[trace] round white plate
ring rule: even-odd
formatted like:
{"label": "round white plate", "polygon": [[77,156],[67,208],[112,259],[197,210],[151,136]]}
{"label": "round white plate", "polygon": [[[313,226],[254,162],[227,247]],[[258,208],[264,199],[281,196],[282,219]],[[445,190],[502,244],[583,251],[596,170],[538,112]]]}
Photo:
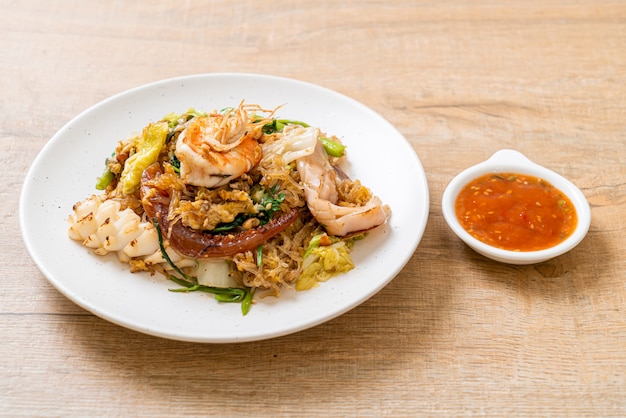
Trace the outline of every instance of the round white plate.
{"label": "round white plate", "polygon": [[[26,177],[20,200],[20,225],[27,249],[40,270],[61,293],[80,306],[106,320],[143,333],[178,340],[214,343],[253,341],[285,335],[317,325],[340,315],[362,303],[381,289],[397,275],[416,250],[426,226],[429,207],[428,185],[422,165],[412,147],[394,127],[371,109],[339,93],[304,82],[270,76],[250,74],[203,74],[165,80],[129,90],[105,100],[81,113],[56,133],[36,158]],[[299,292],[284,290],[280,298],[258,298],[247,316],[242,316],[239,304],[217,303],[210,294],[168,292],[169,288],[179,287],[160,275],[134,274],[112,254],[102,258],[69,238],[67,219],[75,203],[98,191],[94,187],[96,179],[102,172],[105,158],[113,152],[118,142],[171,112],[183,112],[192,107],[203,112],[239,104],[243,100],[270,108],[282,105],[277,117],[301,120],[341,138],[347,146],[347,163],[342,167],[354,179],[359,179],[392,208],[392,215],[388,223],[370,233],[366,239],[357,243],[353,252],[356,268],[309,291]]]}

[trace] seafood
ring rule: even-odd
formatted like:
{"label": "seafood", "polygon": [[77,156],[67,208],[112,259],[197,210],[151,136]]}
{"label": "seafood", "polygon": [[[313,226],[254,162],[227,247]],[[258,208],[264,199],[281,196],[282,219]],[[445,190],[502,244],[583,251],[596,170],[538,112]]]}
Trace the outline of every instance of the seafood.
{"label": "seafood", "polygon": [[[271,111],[265,110],[256,105],[245,105],[243,100],[237,109],[230,109],[222,113],[214,113],[204,116],[199,116],[192,120],[180,134],[177,141],[175,154],[180,163],[180,171],[181,179],[187,184],[211,188],[226,184],[252,169],[261,159],[263,154],[261,146],[258,142],[263,125],[271,120],[272,116],[276,109]],[[269,112],[269,116],[265,117],[256,116],[252,117],[249,112],[265,113]]]}
{"label": "seafood", "polygon": [[143,205],[146,215],[151,219],[156,219],[162,231],[169,231],[169,243],[177,252],[186,257],[195,258],[224,257],[255,249],[260,245],[282,231],[298,218],[299,211],[294,208],[266,224],[258,227],[234,234],[212,234],[186,227],[180,222],[170,222],[169,217],[170,196],[167,191],[156,188],[151,184],[162,172],[160,165],[156,163],[149,167],[143,172],[140,191]]}
{"label": "seafood", "polygon": [[311,155],[297,159],[297,168],[303,184],[308,208],[318,222],[323,225],[329,234],[337,236],[346,236],[369,230],[384,223],[390,215],[390,209],[382,203],[379,197],[368,194],[367,199],[362,205],[338,205],[339,195],[337,185],[343,175],[338,173],[330,163],[327,155],[319,140],[314,151]]}
{"label": "seafood", "polygon": [[90,248],[98,255],[117,254],[120,261],[129,264],[131,272],[161,273],[187,291],[212,291],[220,301],[240,301],[244,315],[255,289],[263,289],[263,296],[280,296],[282,288],[310,289],[334,276],[355,268],[349,253],[362,233],[384,223],[390,214],[390,209],[358,181],[351,181],[335,162],[345,154],[341,141],[302,121],[274,118],[277,108],[270,110],[241,101],[239,106],[209,113],[198,112],[192,108],[183,113],[172,113],[147,125],[141,133],[120,141],[113,156],[106,159],[104,172],[95,187],[104,192],[76,204],[69,218],[69,236]]}
{"label": "seafood", "polygon": [[[158,267],[167,270],[168,266],[163,257],[158,244],[156,230],[151,222],[144,221],[130,208],[123,209],[119,200],[103,200],[102,196],[93,195],[74,205],[73,212],[69,217],[70,228],[68,232],[70,237],[75,240],[80,241],[87,247],[92,248],[97,255],[105,255],[111,252],[116,253],[120,261],[131,263],[131,271],[139,271],[151,266]],[[185,258],[173,251],[168,251],[169,257],[180,267],[189,267],[195,265],[195,260]]]}

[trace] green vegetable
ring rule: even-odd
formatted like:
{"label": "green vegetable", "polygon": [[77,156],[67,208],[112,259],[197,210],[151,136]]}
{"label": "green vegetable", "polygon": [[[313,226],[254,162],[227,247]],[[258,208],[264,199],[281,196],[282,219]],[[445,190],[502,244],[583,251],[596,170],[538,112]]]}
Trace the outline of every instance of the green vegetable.
{"label": "green vegetable", "polygon": [[262,225],[268,222],[272,217],[274,213],[280,210],[280,205],[284,200],[285,196],[284,193],[277,193],[277,186],[274,186],[263,194],[259,203],[259,207],[261,214],[259,217]]}
{"label": "green vegetable", "polygon": [[263,247],[264,246],[260,245],[257,247],[256,256],[257,260],[256,263],[259,268],[262,266],[263,262],[262,257],[263,259]]}
{"label": "green vegetable", "polygon": [[311,253],[311,251],[316,248],[319,247],[321,237],[325,234],[321,234],[315,235],[310,241],[308,246],[303,256],[303,259],[308,257],[307,256]]}
{"label": "green vegetable", "polygon": [[105,190],[109,185],[115,179],[115,175],[107,168],[106,168],[103,173],[101,177],[99,177],[95,186],[97,190]]}
{"label": "green vegetable", "polygon": [[183,277],[182,278],[170,273],[167,278],[183,287],[169,290],[173,292],[188,292],[199,291],[213,294],[216,300],[220,302],[235,303],[239,302],[242,303],[242,312],[245,316],[251,308],[253,289],[237,288],[232,287],[224,288],[201,285],[197,283],[197,278],[188,275],[172,262],[164,247],[162,232],[157,220],[153,218],[153,223],[157,232],[159,247],[163,257],[176,273]]}
{"label": "green vegetable", "polygon": [[170,162],[176,173],[180,173],[180,167],[181,163],[179,159],[177,158],[175,154],[173,154]]}
{"label": "green vegetable", "polygon": [[[274,119],[273,121],[263,126],[263,132],[268,134],[282,131],[286,125],[292,124],[296,124],[305,127],[310,127],[307,123],[301,121],[286,119]],[[328,155],[335,157],[340,157],[344,155],[345,149],[345,145],[341,144],[340,142],[334,141],[324,137],[320,137],[319,139],[324,147]]]}
{"label": "green vegetable", "polygon": [[340,157],[344,155],[345,149],[345,145],[341,144],[340,142],[334,141],[324,137],[318,137],[323,146],[327,154],[334,157]]}
{"label": "green vegetable", "polygon": [[206,113],[202,113],[197,111],[193,108],[189,108],[185,113],[181,114],[176,113],[172,112],[165,116],[164,116],[162,120],[168,123],[169,127],[173,129],[180,123],[181,119],[184,119],[184,122],[199,116],[206,115]]}
{"label": "green vegetable", "polygon": [[280,205],[285,198],[284,193],[277,193],[277,186],[275,186],[268,190],[259,189],[251,191],[251,195],[256,204],[257,213],[253,215],[245,214],[238,214],[232,222],[226,223],[222,223],[212,230],[213,233],[221,233],[230,231],[242,225],[247,219],[256,218],[260,221],[260,225],[264,225],[270,221],[274,213],[280,210]]}
{"label": "green vegetable", "polygon": [[307,123],[301,121],[286,119],[274,119],[273,121],[264,125],[263,130],[264,133],[268,134],[282,131],[286,125],[292,124],[296,124],[305,127],[310,127]]}
{"label": "green vegetable", "polygon": [[345,241],[339,241],[330,245],[321,245],[313,248],[305,259],[303,265],[303,270],[296,282],[296,291],[308,290],[317,286],[319,282],[323,282],[340,273],[348,272],[354,268],[354,264],[350,256],[350,248]]}
{"label": "green vegetable", "polygon": [[184,285],[184,287],[175,289],[169,289],[173,292],[182,292],[186,293],[195,291],[199,291],[214,294],[215,298],[217,301],[230,303],[243,301],[247,293],[246,289],[238,288],[221,288],[197,284],[193,284],[189,286]]}
{"label": "green vegetable", "polygon": [[327,235],[326,233],[321,233],[312,237],[307,248],[304,253],[303,258],[307,258],[310,253],[321,245],[330,245],[340,241],[340,239],[336,237]]}
{"label": "green vegetable", "polygon": [[244,221],[250,217],[242,214],[238,214],[232,222],[225,223],[221,223],[217,226],[210,232],[215,233],[220,233],[230,231],[234,229],[243,224]]}
{"label": "green vegetable", "polygon": [[252,303],[255,290],[255,288],[251,288],[247,293],[242,301],[241,310],[242,308],[242,314],[245,316],[250,311]]}
{"label": "green vegetable", "polygon": [[127,159],[120,179],[123,193],[130,194],[134,192],[140,181],[142,173],[148,166],[157,161],[160,152],[166,140],[169,130],[168,122],[164,122],[152,123],[144,129],[136,144],[136,152]]}
{"label": "green vegetable", "polygon": [[97,190],[105,190],[115,179],[115,173],[111,172],[109,167],[111,163],[115,162],[115,158],[116,152],[112,152],[111,157],[105,159],[105,168],[102,175],[97,180],[96,186],[95,186]]}

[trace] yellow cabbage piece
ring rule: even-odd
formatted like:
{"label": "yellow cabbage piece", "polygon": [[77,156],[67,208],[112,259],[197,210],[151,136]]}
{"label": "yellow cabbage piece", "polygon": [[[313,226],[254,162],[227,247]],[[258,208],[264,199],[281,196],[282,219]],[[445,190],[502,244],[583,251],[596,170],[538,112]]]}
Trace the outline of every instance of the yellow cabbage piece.
{"label": "yellow cabbage piece", "polygon": [[312,249],[305,259],[303,265],[303,270],[296,282],[296,290],[300,291],[312,289],[317,286],[319,282],[325,281],[338,274],[348,272],[354,268],[354,264],[350,256],[350,248],[343,240],[328,246],[320,246]]}
{"label": "yellow cabbage piece", "polygon": [[168,122],[164,122],[152,123],[145,127],[137,141],[136,148],[136,152],[126,160],[120,180],[123,193],[128,194],[133,193],[140,182],[143,171],[153,163],[157,161],[160,152],[165,143],[169,129]]}

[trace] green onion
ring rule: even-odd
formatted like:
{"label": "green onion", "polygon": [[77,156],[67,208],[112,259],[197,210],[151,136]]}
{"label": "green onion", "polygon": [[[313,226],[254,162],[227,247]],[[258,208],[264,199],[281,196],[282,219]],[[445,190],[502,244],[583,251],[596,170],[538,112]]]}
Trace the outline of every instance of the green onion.
{"label": "green onion", "polygon": [[257,261],[256,262],[258,268],[262,268],[261,267],[263,263],[262,257],[263,259],[263,248],[262,244],[257,247],[256,254]]}
{"label": "green onion", "polygon": [[334,141],[324,137],[320,137],[319,139],[323,146],[327,154],[334,157],[340,157],[344,155],[345,149],[345,145],[342,144],[336,141]]}
{"label": "green onion", "polygon": [[107,168],[106,168],[103,173],[101,177],[99,177],[95,186],[97,190],[105,190],[112,182],[115,178],[115,175]]}
{"label": "green onion", "polygon": [[170,289],[171,292],[179,292],[186,293],[195,291],[199,291],[214,294],[216,301],[231,303],[234,302],[242,302],[249,291],[241,288],[221,288],[196,284],[189,286],[183,284],[184,287],[175,289]]}
{"label": "green onion", "polygon": [[277,123],[282,124],[284,128],[284,126],[290,124],[294,124],[299,125],[303,127],[309,127],[311,126],[302,121],[286,119],[276,119]]}
{"label": "green onion", "polygon": [[293,124],[299,125],[305,127],[310,127],[307,123],[301,121],[286,119],[275,119],[268,123],[263,126],[263,132],[267,134],[278,132],[281,132],[286,125]]}
{"label": "green onion", "polygon": [[195,284],[182,279],[181,279],[176,276],[172,274],[169,274],[167,278],[177,284],[186,288],[191,288]]}
{"label": "green onion", "polygon": [[166,251],[164,247],[163,240],[162,232],[160,226],[158,222],[155,217],[155,219],[153,219],[153,223],[157,232],[159,247],[163,257],[172,268],[186,280],[192,282],[198,282],[194,278],[184,273],[179,267],[174,264]]}
{"label": "green onion", "polygon": [[183,287],[169,290],[172,292],[181,292],[185,293],[199,291],[213,294],[216,300],[220,302],[233,303],[242,302],[242,312],[245,316],[250,309],[252,297],[253,289],[237,288],[230,287],[224,288],[202,285],[197,283],[197,278],[192,277],[184,273],[179,267],[174,264],[164,248],[162,232],[157,220],[153,218],[153,223],[157,232],[159,247],[163,257],[174,270],[176,272],[184,278],[180,278],[173,274],[168,275],[169,280]]}
{"label": "green onion", "polygon": [[242,301],[241,310],[242,308],[242,314],[245,316],[250,311],[252,303],[255,290],[255,288],[250,288]]}

